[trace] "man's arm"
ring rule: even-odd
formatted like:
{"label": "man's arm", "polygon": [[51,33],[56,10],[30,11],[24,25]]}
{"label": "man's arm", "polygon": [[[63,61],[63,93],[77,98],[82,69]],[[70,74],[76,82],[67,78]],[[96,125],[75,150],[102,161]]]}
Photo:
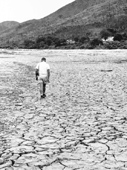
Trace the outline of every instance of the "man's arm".
{"label": "man's arm", "polygon": [[38,80],[39,72],[39,63],[38,63],[35,70],[35,74],[36,80]]}
{"label": "man's arm", "polygon": [[39,73],[39,69],[36,68],[35,73],[36,80],[38,80]]}
{"label": "man's arm", "polygon": [[47,72],[48,81],[49,83],[50,75],[50,69],[48,69]]}

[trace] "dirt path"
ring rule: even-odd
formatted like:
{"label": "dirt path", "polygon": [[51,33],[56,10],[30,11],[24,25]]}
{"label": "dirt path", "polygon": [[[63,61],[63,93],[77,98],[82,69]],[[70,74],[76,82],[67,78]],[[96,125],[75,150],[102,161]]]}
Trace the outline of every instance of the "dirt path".
{"label": "dirt path", "polygon": [[[10,54],[5,54],[1,53],[0,74],[0,169],[5,170],[105,170],[109,169],[114,170],[127,170],[127,51],[78,51],[14,51]],[[47,57],[47,59],[51,67],[51,82],[47,88],[47,95],[46,99],[40,100],[39,92],[39,88],[34,76],[34,70],[36,63],[40,61],[42,54]]]}

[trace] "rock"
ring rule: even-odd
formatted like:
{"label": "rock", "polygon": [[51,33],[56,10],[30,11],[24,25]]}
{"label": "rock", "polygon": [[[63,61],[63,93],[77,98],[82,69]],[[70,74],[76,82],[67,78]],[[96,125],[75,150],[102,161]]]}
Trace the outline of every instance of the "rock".
{"label": "rock", "polygon": [[4,168],[9,167],[13,164],[11,163],[13,162],[9,161],[7,162],[6,162],[0,165],[0,169]]}
{"label": "rock", "polygon": [[4,163],[4,159],[2,158],[0,158],[0,165]]}
{"label": "rock", "polygon": [[116,155],[115,156],[116,160],[119,161],[123,162],[127,162],[127,152],[123,152],[123,153]]}

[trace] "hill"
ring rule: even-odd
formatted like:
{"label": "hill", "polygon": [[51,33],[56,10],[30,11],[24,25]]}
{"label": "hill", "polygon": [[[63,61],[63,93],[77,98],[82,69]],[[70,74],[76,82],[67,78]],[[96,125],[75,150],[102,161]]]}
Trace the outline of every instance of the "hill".
{"label": "hill", "polygon": [[80,37],[84,36],[89,35],[90,39],[92,37],[98,37],[98,36],[103,29],[108,28],[115,29],[118,33],[122,32],[126,33],[127,31],[127,1],[125,0],[120,0],[122,1],[116,0],[75,0],[75,1],[61,8],[55,12],[46,17],[39,20],[30,20],[19,24],[15,27],[0,32],[0,45],[4,47],[8,44],[14,44],[19,47],[23,44],[25,40],[29,40],[34,41],[39,37],[44,36],[54,36],[58,38],[66,38],[64,39],[72,38],[76,36]]}
{"label": "hill", "polygon": [[18,26],[20,24],[18,22],[14,21],[5,21],[1,23],[0,24],[0,34],[2,34],[2,32],[7,31],[7,30]]}

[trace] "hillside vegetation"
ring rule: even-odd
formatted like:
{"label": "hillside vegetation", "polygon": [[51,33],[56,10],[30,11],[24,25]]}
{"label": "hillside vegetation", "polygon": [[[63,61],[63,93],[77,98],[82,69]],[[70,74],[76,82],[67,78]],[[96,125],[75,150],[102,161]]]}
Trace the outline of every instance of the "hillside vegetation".
{"label": "hillside vegetation", "polygon": [[[0,32],[0,45],[2,49],[2,47],[11,48],[95,48],[99,43],[100,48],[108,48],[104,45],[98,40],[105,37],[105,32],[110,36],[114,36],[121,35],[120,43],[122,46],[117,42],[113,46],[113,48],[126,48],[127,21],[127,0],[75,0],[75,1],[63,7],[62,8],[46,17],[39,20],[30,20],[19,24],[15,27]],[[76,42],[72,45],[65,43],[69,39]],[[93,46],[93,40],[98,43]],[[120,40],[117,38],[116,41]]]}
{"label": "hillside vegetation", "polygon": [[14,21],[5,21],[1,23],[0,24],[0,34],[1,34],[6,31],[8,31],[8,30],[18,26],[20,24],[18,22]]}

